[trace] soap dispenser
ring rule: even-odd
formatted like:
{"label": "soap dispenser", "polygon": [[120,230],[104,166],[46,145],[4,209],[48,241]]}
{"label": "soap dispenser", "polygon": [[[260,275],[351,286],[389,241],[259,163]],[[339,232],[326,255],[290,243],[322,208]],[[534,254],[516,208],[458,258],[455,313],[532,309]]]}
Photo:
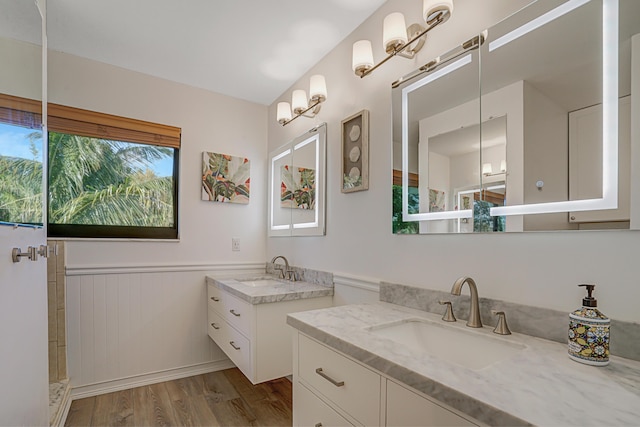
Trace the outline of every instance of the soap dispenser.
{"label": "soap dispenser", "polygon": [[569,314],[568,348],[568,353],[570,358],[578,362],[590,365],[599,366],[604,366],[609,363],[610,319],[600,312],[597,308],[597,300],[592,296],[595,286],[594,284],[581,284],[580,287],[585,287],[587,291],[587,295],[583,300],[581,308],[574,311]]}

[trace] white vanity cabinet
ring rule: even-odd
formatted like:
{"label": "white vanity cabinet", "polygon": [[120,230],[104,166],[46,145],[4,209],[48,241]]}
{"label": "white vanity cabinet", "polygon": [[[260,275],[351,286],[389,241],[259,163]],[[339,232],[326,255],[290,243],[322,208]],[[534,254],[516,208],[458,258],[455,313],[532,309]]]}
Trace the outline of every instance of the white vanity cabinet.
{"label": "white vanity cabinet", "polygon": [[363,425],[371,426],[474,426],[483,424],[447,406],[403,385],[331,348],[301,333],[297,332],[294,338],[293,411],[293,426]]}
{"label": "white vanity cabinet", "polygon": [[212,280],[207,277],[208,334],[253,384],[260,383],[292,374],[292,356],[291,351],[293,330],[286,323],[286,314],[332,306],[332,297],[328,296],[258,304],[252,304],[215,286]]}

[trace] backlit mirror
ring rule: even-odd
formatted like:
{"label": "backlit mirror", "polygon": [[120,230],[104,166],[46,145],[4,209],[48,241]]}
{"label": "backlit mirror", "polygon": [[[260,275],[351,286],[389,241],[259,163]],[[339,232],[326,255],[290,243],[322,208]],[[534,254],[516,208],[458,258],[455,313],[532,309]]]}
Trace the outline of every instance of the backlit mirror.
{"label": "backlit mirror", "polygon": [[312,236],[325,234],[325,191],[326,145],[326,125],[322,124],[301,135],[293,140],[270,153],[269,158],[269,199],[268,232],[269,236]]}
{"label": "backlit mirror", "polygon": [[[630,98],[632,77],[640,83],[640,73],[631,71],[631,55],[640,55],[640,40],[632,48],[631,37],[640,32],[640,2],[632,0],[539,0],[479,35],[477,45],[473,39],[395,83],[393,91],[394,133],[394,233],[446,232],[451,233],[629,228],[630,213],[629,202],[634,186],[630,178]],[[479,94],[473,95],[472,84],[479,85]]]}

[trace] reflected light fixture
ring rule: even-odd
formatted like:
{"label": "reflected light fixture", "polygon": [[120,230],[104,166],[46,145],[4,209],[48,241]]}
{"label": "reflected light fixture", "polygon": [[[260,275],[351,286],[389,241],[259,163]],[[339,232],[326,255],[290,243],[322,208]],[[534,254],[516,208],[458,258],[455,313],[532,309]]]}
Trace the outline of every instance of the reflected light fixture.
{"label": "reflected light fixture", "polygon": [[498,172],[493,173],[492,164],[490,163],[484,163],[482,166],[482,175],[486,177],[493,176],[502,175],[506,174],[506,160],[501,160],[500,165],[500,171]]}
{"label": "reflected light fixture", "polygon": [[395,56],[399,56],[410,59],[414,58],[417,52],[423,47],[428,32],[440,24],[448,20],[453,12],[453,0],[423,0],[423,18],[427,27],[415,23],[407,27],[403,13],[395,12],[387,15],[383,22],[383,48],[388,56],[376,65],[374,64],[372,46],[370,40],[359,40],[354,43],[352,54],[352,68],[356,75],[362,78]]}
{"label": "reflected light fixture", "polygon": [[284,126],[301,116],[312,118],[316,116],[320,110],[321,106],[320,104],[327,99],[327,91],[325,77],[322,75],[313,75],[310,79],[310,83],[309,94],[310,98],[308,99],[305,91],[300,89],[294,90],[292,94],[292,100],[290,105],[288,102],[279,102],[277,105],[277,122]]}

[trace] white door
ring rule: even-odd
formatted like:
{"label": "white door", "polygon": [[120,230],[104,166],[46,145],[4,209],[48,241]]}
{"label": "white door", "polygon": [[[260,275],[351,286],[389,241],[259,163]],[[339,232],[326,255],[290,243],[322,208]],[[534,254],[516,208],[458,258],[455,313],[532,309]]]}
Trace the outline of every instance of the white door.
{"label": "white door", "polygon": [[[0,426],[49,426],[48,366],[47,259],[39,256],[34,261],[22,256],[19,262],[12,262],[13,247],[25,252],[29,246],[37,248],[46,244],[46,231],[43,227],[17,226],[6,223],[0,223]],[[46,25],[45,0],[38,0],[38,7],[34,1],[0,2],[0,56],[3,65],[0,74],[0,93],[34,99],[46,99],[46,66],[46,40],[43,21]],[[14,160],[21,157],[17,151],[18,145],[12,126],[6,126],[0,133],[0,156],[10,157]],[[0,177],[6,178],[0,191],[14,183],[25,182],[21,177],[10,176],[5,162],[0,170]],[[46,151],[42,146],[32,160],[44,161]],[[5,205],[4,216],[8,217]],[[37,126],[30,129],[40,130]],[[4,124],[7,125],[6,113]]]}

